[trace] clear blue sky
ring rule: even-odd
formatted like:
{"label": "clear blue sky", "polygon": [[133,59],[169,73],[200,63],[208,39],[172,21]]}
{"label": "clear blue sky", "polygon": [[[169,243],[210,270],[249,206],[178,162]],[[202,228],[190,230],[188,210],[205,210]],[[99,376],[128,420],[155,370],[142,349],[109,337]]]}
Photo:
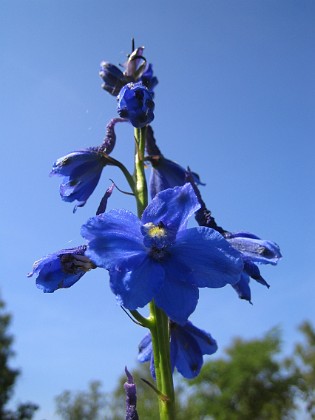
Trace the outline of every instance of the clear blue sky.
{"label": "clear blue sky", "polygon": [[[55,419],[53,398],[65,389],[77,390],[85,388],[91,379],[102,380],[104,390],[110,391],[126,365],[131,368],[136,365],[137,345],[145,332],[132,323],[117,305],[109,288],[107,273],[100,270],[87,274],[71,289],[45,295],[26,276],[35,260],[48,253],[81,244],[80,227],[95,211],[111,177],[124,189],[126,185],[117,170],[104,170],[100,185],[85,207],[72,214],[73,205],[60,201],[58,180],[48,176],[53,163],[57,158],[82,147],[97,145],[103,140],[106,123],[116,114],[115,100],[102,90],[98,64],[104,59],[118,64],[124,61],[134,36],[138,45],[144,45],[146,56],[153,64],[160,83],[156,89],[156,116],[153,125],[158,143],[165,156],[195,170],[207,184],[203,189],[203,197],[219,224],[232,231],[246,230],[279,243],[284,257],[278,267],[262,267],[262,273],[271,285],[269,290],[257,284],[252,285],[253,306],[239,299],[231,287],[218,290],[203,290],[198,308],[192,319],[198,326],[211,332],[222,350],[236,334],[248,338],[258,337],[275,325],[282,326],[284,351],[289,351],[297,337],[296,327],[305,319],[315,321],[314,260],[315,74],[315,4],[313,0],[256,0],[132,1],[30,0],[26,1],[2,0],[0,5],[1,189],[1,247],[2,259],[1,294],[14,318],[11,329],[15,337],[16,358],[12,362],[23,370],[13,401],[35,401],[41,406],[36,420]],[[112,156],[123,161],[131,170],[133,145],[131,126],[117,129],[118,143]],[[109,206],[135,209],[132,199],[115,192]]]}

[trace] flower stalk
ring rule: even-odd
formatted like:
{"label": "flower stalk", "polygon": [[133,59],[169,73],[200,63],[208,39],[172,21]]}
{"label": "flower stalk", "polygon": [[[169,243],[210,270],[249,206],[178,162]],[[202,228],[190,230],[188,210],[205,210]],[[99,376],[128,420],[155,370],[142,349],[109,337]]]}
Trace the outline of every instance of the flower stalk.
{"label": "flower stalk", "polygon": [[[171,420],[175,419],[174,401],[174,389],[172,372],[170,360],[170,342],[169,323],[168,318],[164,311],[157,307],[153,299],[150,303],[149,329],[151,333],[154,358],[157,389],[161,394],[159,397],[160,420]],[[141,128],[135,128],[134,132],[136,145],[134,177],[135,179],[135,196],[137,204],[138,217],[140,218],[148,203],[148,193],[146,180],[144,170],[144,157],[146,133],[146,127]]]}

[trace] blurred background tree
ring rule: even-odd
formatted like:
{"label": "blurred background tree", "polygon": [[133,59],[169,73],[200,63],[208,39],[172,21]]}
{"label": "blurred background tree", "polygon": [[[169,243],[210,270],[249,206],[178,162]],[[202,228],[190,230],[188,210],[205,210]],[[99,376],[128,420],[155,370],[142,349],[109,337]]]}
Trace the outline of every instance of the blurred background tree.
{"label": "blurred background tree", "polygon": [[15,410],[9,410],[6,406],[13,394],[15,382],[20,374],[20,370],[10,367],[10,360],[14,355],[14,351],[12,350],[13,338],[8,332],[11,321],[11,315],[5,311],[5,302],[0,297],[0,419],[7,420],[25,420],[32,419],[35,412],[39,407],[35,404],[30,402],[19,404]]}
{"label": "blurred background tree", "polygon": [[[177,401],[177,420],[235,420],[281,420],[296,419],[301,413],[301,402],[310,417],[315,420],[315,331],[309,322],[305,322],[299,328],[303,335],[303,341],[296,344],[294,351],[288,358],[281,353],[281,331],[275,327],[259,339],[245,340],[237,337],[224,351],[222,357],[206,361],[200,373],[194,380],[185,380],[175,373],[175,378]],[[100,391],[101,382],[91,382],[88,391],[73,393],[67,390],[56,398],[57,412],[63,420],[125,420],[125,395],[123,385],[126,380],[126,375],[122,375],[113,393],[106,395]],[[159,420],[156,392],[141,379],[154,383],[151,377],[148,364],[140,365],[132,372],[137,388],[137,408],[140,420]]]}

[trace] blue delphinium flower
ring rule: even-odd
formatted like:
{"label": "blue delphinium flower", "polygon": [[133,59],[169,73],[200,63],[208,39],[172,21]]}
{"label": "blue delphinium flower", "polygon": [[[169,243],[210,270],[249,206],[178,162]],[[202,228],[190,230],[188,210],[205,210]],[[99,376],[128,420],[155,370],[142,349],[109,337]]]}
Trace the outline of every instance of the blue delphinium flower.
{"label": "blue delphinium flower", "polygon": [[125,368],[125,372],[127,377],[127,382],[124,383],[124,389],[126,393],[126,420],[137,420],[139,419],[138,414],[136,408],[137,399],[136,392],[136,385],[135,385],[133,377],[128,370],[126,366]]}
{"label": "blue delphinium flower", "polygon": [[[153,131],[151,126],[148,126],[146,133],[146,150],[149,156],[146,156],[146,160],[151,162],[152,169],[149,186],[150,194],[152,198],[158,193],[166,189],[175,187],[176,186],[183,186],[187,181],[187,170],[175,162],[165,158],[158,147],[155,140]],[[190,174],[193,178],[194,182],[199,185],[205,185],[200,180],[199,175],[191,171]]]}
{"label": "blue delphinium flower", "polygon": [[[216,352],[218,348],[216,342],[210,334],[196,327],[189,320],[183,326],[179,325],[173,322],[170,323],[170,355],[172,372],[176,366],[176,368],[181,375],[189,379],[196,377],[199,373],[203,364],[203,355],[210,355]],[[150,361],[150,368],[152,376],[155,378],[153,353],[152,348],[151,334],[149,333],[144,337],[139,346],[139,350],[138,359],[141,363]]]}
{"label": "blue delphinium flower", "polygon": [[179,323],[185,323],[197,304],[199,294],[198,287],[206,287],[215,288],[236,283],[243,268],[243,263],[239,253],[216,231],[205,227],[186,228],[188,219],[199,207],[198,201],[190,184],[163,191],[155,197],[145,210],[140,221],[132,212],[124,210],[113,210],[89,219],[80,232],[88,242],[87,256],[99,267],[109,270],[111,288],[121,305],[131,310],[144,306],[153,299],[157,305],[167,313],[170,318]]}
{"label": "blue delphinium flower", "polygon": [[89,258],[85,256],[86,246],[79,246],[79,247],[68,249],[64,249],[44,257],[34,263],[32,272],[28,274],[28,278],[36,274],[36,285],[46,293],[51,293],[60,288],[69,288],[74,284],[87,272],[96,267]]}
{"label": "blue delphinium flower", "polygon": [[102,147],[93,147],[71,153],[58,159],[54,164],[50,175],[58,175],[64,177],[60,187],[60,195],[63,200],[69,202],[77,201],[78,202],[74,209],[84,206],[86,202],[95,189],[99,181],[103,169],[106,164],[108,164],[108,156],[103,151]]}
{"label": "blue delphinium flower", "polygon": [[118,106],[117,110],[121,118],[128,118],[133,126],[139,128],[143,127],[150,123],[154,118],[154,105],[152,92],[147,88],[140,82],[135,83],[129,83],[122,88],[117,98],[118,102]]}

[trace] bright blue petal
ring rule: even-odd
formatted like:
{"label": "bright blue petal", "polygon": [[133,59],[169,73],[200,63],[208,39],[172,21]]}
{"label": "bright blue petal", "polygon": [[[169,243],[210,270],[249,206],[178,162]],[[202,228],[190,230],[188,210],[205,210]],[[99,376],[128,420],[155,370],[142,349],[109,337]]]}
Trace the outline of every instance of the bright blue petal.
{"label": "bright blue petal", "polygon": [[176,351],[176,356],[171,356],[171,359],[175,359],[175,365],[178,371],[186,378],[190,379],[196,377],[199,373],[203,364],[203,359],[201,350],[193,336],[184,329],[186,328],[175,325],[171,331],[171,342],[176,340],[176,346],[171,347],[171,351]]}
{"label": "bright blue petal", "polygon": [[165,190],[157,194],[145,210],[142,217],[142,224],[151,223],[157,225],[162,222],[165,227],[176,234],[177,231],[186,227],[188,219],[200,206],[196,196],[191,185],[188,183],[181,187],[177,187]]}
{"label": "bright blue petal", "polygon": [[132,271],[109,270],[110,278],[110,285],[113,292],[116,296],[119,303],[126,308],[132,310],[142,307],[149,303],[159,291],[163,283],[165,275],[164,270],[161,265],[149,258],[145,258],[140,265],[133,267]]}
{"label": "bright blue petal", "polygon": [[103,213],[95,217],[89,219],[86,224],[82,226],[81,233],[84,238],[88,240],[88,249],[86,254],[97,266],[109,269],[119,269],[128,270],[132,268],[135,264],[139,264],[146,257],[147,253],[143,243],[143,237],[140,231],[140,221],[134,214],[125,210],[112,210],[107,213]]}
{"label": "bright blue petal", "polygon": [[189,321],[181,328],[183,328],[190,334],[191,334],[197,343],[203,355],[207,354],[210,355],[216,352],[218,348],[216,341],[215,341],[209,333],[205,331],[198,328]]}
{"label": "bright blue petal", "polygon": [[249,301],[251,304],[251,292],[249,284],[250,280],[249,276],[244,272],[243,272],[241,276],[241,280],[232,286],[237,293],[240,299],[243,299]]}
{"label": "bright blue petal", "polygon": [[212,229],[204,227],[197,227],[178,232],[176,243],[171,247],[170,252],[177,266],[187,267],[187,276],[189,272],[190,283],[200,287],[205,287],[216,288],[225,286],[228,283],[233,284],[239,281],[243,266],[243,262],[239,252],[235,251],[223,237],[219,233]]}
{"label": "bright blue petal", "polygon": [[166,313],[171,319],[179,324],[184,324],[195,309],[199,298],[199,292],[198,288],[185,282],[179,270],[169,262],[168,264],[163,264],[165,271],[165,280],[159,292],[154,298],[157,305],[166,312]]}

